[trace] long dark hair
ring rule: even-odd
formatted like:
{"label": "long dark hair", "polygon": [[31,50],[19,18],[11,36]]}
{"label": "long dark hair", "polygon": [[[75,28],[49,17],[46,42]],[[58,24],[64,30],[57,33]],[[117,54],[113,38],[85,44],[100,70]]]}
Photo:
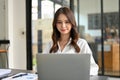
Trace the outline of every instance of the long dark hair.
{"label": "long dark hair", "polygon": [[60,14],[64,14],[68,19],[69,21],[72,25],[71,32],[70,31],[70,36],[72,39],[70,44],[75,48],[76,52],[80,52],[80,49],[78,45],[77,44],[77,40],[78,42],[79,35],[77,31],[77,28],[75,18],[73,13],[69,8],[65,7],[62,7],[58,9],[55,14],[54,17],[52,27],[53,25],[53,31],[52,36],[53,44],[49,52],[52,53],[57,52],[58,48],[58,47],[57,43],[60,37],[60,32],[57,30],[56,25],[58,18],[58,17]]}

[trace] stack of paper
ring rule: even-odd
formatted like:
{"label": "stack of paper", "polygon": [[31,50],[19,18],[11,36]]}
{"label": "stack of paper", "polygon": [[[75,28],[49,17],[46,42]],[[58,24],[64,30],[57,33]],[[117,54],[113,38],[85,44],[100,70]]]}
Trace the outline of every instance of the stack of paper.
{"label": "stack of paper", "polygon": [[31,73],[19,73],[17,74],[16,74],[12,76],[2,79],[3,80],[38,80],[38,78],[37,74]]}
{"label": "stack of paper", "polygon": [[0,69],[0,78],[1,78],[9,74],[10,72],[11,74],[11,69]]}

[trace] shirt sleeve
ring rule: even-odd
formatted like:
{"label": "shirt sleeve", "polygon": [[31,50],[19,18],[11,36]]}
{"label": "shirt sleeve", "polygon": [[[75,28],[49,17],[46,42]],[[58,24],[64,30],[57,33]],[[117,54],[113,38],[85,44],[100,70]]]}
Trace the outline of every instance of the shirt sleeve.
{"label": "shirt sleeve", "polygon": [[86,40],[81,40],[79,43],[80,50],[80,54],[90,54],[90,58],[91,56],[90,61],[90,75],[98,75],[98,66],[95,62],[93,57],[92,52]]}

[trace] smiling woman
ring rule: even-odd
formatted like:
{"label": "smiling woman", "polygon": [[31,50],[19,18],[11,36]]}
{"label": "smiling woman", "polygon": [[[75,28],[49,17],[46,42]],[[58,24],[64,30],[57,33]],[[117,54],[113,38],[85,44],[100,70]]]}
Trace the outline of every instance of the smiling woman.
{"label": "smiling woman", "polygon": [[77,29],[76,23],[73,12],[72,12],[70,8],[66,7],[60,7],[56,12],[54,16],[52,28],[53,28],[52,36],[51,34],[52,39],[53,40],[49,41],[45,48],[43,53],[46,54],[46,53],[49,54],[47,53],[54,54],[90,54],[90,75],[97,75],[98,73],[98,66],[95,62],[93,57],[91,49],[90,49],[88,44],[86,40],[79,37],[79,35]]}

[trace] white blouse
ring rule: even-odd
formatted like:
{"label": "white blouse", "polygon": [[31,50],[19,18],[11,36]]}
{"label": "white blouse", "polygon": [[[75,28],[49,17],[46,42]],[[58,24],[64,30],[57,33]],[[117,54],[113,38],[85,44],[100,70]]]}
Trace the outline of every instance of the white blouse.
{"label": "white blouse", "polygon": [[[77,43],[80,48],[80,54],[90,54],[91,55],[91,59],[90,63],[91,61],[90,66],[90,75],[97,75],[98,73],[98,66],[95,62],[93,58],[91,49],[90,49],[88,44],[86,40],[79,38],[77,42]],[[73,46],[69,45],[71,41],[71,38],[65,47],[61,52],[61,49],[58,41],[58,46],[59,48],[57,52],[55,53],[58,54],[75,54],[76,52]],[[50,49],[51,48],[53,43],[51,42],[53,41],[49,42],[46,46],[46,47],[43,52],[44,54],[49,53]]]}

